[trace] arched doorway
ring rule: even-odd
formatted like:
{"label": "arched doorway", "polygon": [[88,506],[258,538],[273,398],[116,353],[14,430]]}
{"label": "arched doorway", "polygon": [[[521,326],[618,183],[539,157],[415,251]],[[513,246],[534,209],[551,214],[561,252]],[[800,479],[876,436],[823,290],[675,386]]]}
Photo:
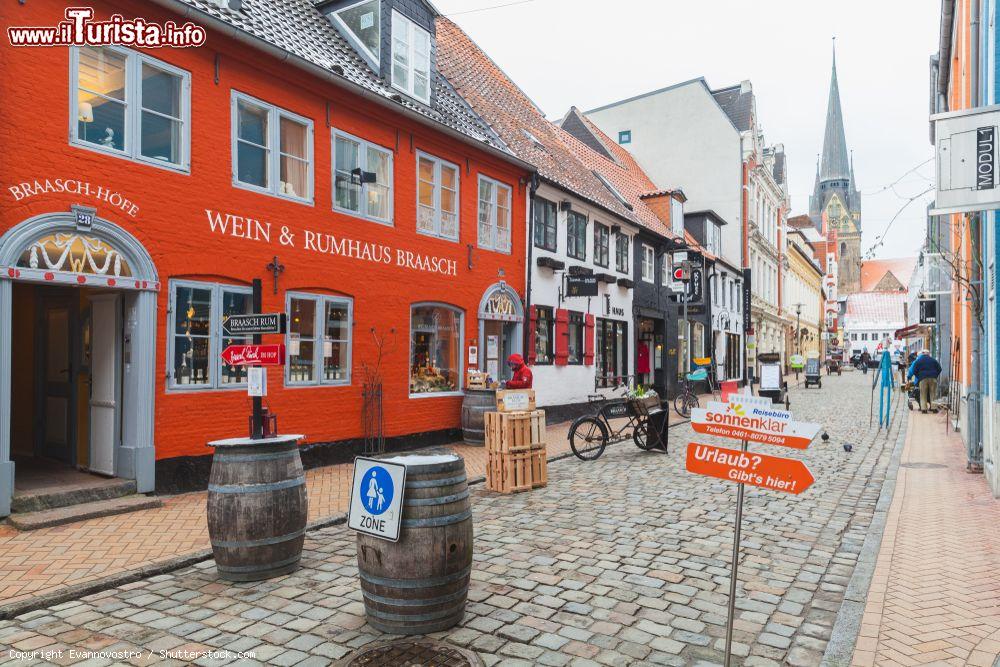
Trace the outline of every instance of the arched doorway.
{"label": "arched doorway", "polygon": [[490,286],[485,292],[478,309],[479,327],[479,368],[496,380],[501,381],[509,379],[511,374],[506,364],[507,357],[511,354],[523,354],[523,332],[524,312],[522,303],[516,291],[504,282],[501,281]]}
{"label": "arched doorway", "polygon": [[93,210],[75,209],[70,212],[45,214],[26,220],[0,236],[0,516],[8,515],[17,480],[15,461],[26,460],[26,470],[45,465],[84,470],[135,481],[137,492],[153,491],[155,472],[153,406],[158,277],[152,259],[139,241],[121,227],[95,216]]}

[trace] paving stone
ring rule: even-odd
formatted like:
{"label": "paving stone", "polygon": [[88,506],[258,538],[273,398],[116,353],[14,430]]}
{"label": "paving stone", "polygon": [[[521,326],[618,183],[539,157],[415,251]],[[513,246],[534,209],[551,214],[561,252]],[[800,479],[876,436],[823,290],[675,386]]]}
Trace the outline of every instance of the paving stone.
{"label": "paving stone", "polygon": [[788,637],[767,633],[765,633],[758,636],[757,641],[763,645],[783,649],[787,648],[791,645],[791,641]]}
{"label": "paving stone", "polygon": [[513,624],[501,628],[496,632],[499,636],[519,642],[529,642],[541,633],[537,630],[523,625]]}

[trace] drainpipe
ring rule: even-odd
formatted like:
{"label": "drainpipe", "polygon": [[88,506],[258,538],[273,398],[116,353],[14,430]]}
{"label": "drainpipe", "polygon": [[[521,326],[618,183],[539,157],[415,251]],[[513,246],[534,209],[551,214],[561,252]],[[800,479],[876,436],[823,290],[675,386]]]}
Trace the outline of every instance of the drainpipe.
{"label": "drainpipe", "polygon": [[[981,355],[983,335],[980,318],[985,316],[983,278],[979,269],[981,262],[976,259],[982,256],[982,239],[983,221],[982,214],[975,212],[970,217],[969,251],[970,255],[970,287],[979,291],[980,297],[972,302],[973,309],[971,363],[972,381],[971,385],[972,395],[968,397],[968,415],[974,422],[969,429],[968,438],[968,469],[982,471],[982,383],[981,378],[983,366]],[[981,105],[980,87],[980,0],[972,0],[970,10],[970,65],[971,91],[970,106],[974,108]]]}
{"label": "drainpipe", "polygon": [[971,35],[970,40],[971,53],[970,62],[971,93],[970,106],[975,107],[980,106],[980,89],[981,83],[979,79],[980,63],[980,0],[972,0],[970,9],[971,13],[970,28]]}
{"label": "drainpipe", "polygon": [[540,182],[536,171],[531,176],[529,188],[528,233],[526,241],[527,247],[527,254],[525,304],[525,324],[523,332],[523,347],[525,359],[529,354],[528,346],[530,339],[529,328],[531,324],[530,315],[533,266],[534,228],[534,217],[535,197]]}

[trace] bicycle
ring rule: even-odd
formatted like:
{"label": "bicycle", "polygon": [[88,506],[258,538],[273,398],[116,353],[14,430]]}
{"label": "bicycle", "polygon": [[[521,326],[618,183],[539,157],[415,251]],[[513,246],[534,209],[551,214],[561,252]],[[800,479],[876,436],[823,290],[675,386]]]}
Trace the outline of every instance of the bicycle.
{"label": "bicycle", "polygon": [[[655,399],[656,406],[651,409],[651,399],[621,397],[611,398],[598,394],[588,396],[588,403],[597,406],[593,414],[580,417],[573,422],[568,437],[572,451],[580,459],[586,461],[596,460],[602,455],[607,445],[624,441],[631,438],[639,449],[647,451],[658,445],[648,437],[650,415],[662,410],[659,406],[659,397]],[[619,419],[627,416],[628,422],[616,429],[611,423],[610,419]]]}
{"label": "bicycle", "polygon": [[693,390],[694,382],[703,381],[708,379],[711,386],[711,383],[708,371],[704,368],[699,368],[692,372],[687,374],[683,380],[681,392],[674,398],[674,409],[677,414],[684,418],[690,418],[692,409],[699,407],[699,400],[697,395]]}

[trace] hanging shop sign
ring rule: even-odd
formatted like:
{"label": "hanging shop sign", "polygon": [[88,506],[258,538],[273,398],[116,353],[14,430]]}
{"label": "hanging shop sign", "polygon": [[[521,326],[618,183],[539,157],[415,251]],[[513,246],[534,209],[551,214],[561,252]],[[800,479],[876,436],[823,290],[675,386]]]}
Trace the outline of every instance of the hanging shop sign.
{"label": "hanging shop sign", "polygon": [[687,453],[686,468],[689,472],[737,483],[743,483],[771,490],[784,492],[797,495],[809,488],[815,480],[808,468],[802,461],[747,452],[734,449],[694,443],[689,443]]}
{"label": "hanging shop sign", "polygon": [[354,465],[353,483],[349,509],[348,527],[352,529],[375,537],[394,542],[399,539],[405,484],[406,466],[399,463],[392,463],[384,460],[356,457]]}
{"label": "hanging shop sign", "polygon": [[937,299],[919,299],[919,324],[926,325],[937,324]]}
{"label": "hanging shop sign", "polygon": [[752,301],[751,285],[752,269],[746,268],[742,270],[743,281],[742,279],[743,323],[743,333],[746,335],[753,333],[750,314]]}
{"label": "hanging shop sign", "polygon": [[285,359],[285,344],[267,344],[263,345],[229,345],[220,355],[226,364],[237,366],[247,365],[276,366],[284,365]]}
{"label": "hanging shop sign", "polygon": [[285,333],[286,325],[286,315],[282,313],[260,313],[258,314],[234,315],[225,316],[222,323],[223,333],[228,336],[239,336],[261,334],[280,334]]}
{"label": "hanging shop sign", "polygon": [[598,282],[596,276],[590,275],[584,275],[576,276],[570,275],[566,277],[566,293],[568,297],[592,297],[598,295]]}

